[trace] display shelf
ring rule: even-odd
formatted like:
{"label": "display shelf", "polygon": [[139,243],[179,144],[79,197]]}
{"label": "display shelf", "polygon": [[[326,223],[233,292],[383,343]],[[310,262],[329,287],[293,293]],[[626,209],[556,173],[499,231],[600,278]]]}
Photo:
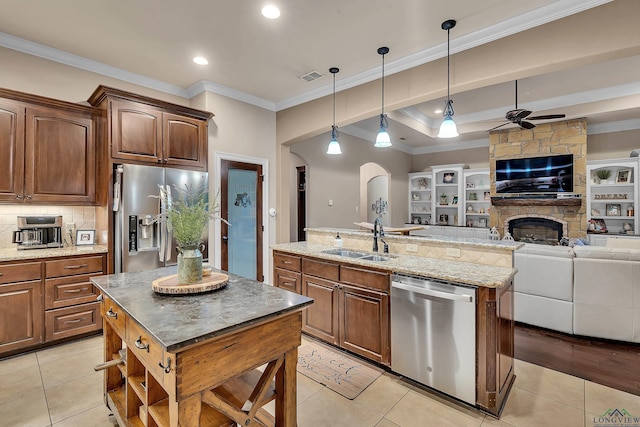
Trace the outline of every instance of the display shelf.
{"label": "display shelf", "polygon": [[414,224],[428,224],[431,222],[432,206],[432,174],[429,172],[409,173],[408,204],[408,218],[407,223]]}
{"label": "display shelf", "polygon": [[477,227],[484,228],[488,227],[488,219],[491,207],[490,190],[490,174],[489,169],[481,168],[483,169],[468,169],[463,171],[464,185],[464,214],[463,224],[469,227]]}

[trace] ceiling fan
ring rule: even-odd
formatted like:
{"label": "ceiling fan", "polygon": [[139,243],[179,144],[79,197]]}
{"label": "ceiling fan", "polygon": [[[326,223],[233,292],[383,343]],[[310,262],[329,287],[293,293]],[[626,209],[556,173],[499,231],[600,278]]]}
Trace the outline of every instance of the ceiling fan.
{"label": "ceiling fan", "polygon": [[523,119],[527,118],[527,120],[547,120],[551,119],[564,118],[566,114],[556,114],[544,115],[529,117],[532,111],[524,109],[518,109],[518,101],[517,97],[518,93],[517,87],[518,81],[515,79],[515,109],[507,112],[505,116],[508,122],[504,123],[489,130],[489,132],[509,124],[514,123],[525,129],[531,129],[537,126],[529,121],[524,121]]}

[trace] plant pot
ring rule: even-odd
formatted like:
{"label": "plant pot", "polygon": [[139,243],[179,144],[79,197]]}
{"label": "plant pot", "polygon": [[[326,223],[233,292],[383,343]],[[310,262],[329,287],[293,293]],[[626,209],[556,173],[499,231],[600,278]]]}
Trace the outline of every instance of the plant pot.
{"label": "plant pot", "polygon": [[177,259],[178,271],[178,284],[193,284],[202,281],[202,250],[204,250],[204,244],[197,246],[175,247],[178,254]]}

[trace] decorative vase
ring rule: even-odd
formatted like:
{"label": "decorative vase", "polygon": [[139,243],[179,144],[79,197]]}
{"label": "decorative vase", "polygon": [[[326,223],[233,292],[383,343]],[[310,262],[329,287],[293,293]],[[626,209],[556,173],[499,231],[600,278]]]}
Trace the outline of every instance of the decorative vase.
{"label": "decorative vase", "polygon": [[177,260],[178,270],[178,284],[192,284],[200,282],[202,279],[202,252],[204,249],[204,243],[197,246],[176,247],[176,251],[178,252]]}

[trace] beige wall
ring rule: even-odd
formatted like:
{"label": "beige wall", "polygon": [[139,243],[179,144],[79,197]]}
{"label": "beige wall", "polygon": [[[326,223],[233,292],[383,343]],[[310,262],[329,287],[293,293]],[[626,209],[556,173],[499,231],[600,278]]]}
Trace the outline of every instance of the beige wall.
{"label": "beige wall", "polygon": [[636,149],[640,149],[640,130],[626,131],[611,133],[592,135],[588,136],[587,141],[587,160],[597,160],[619,158],[625,158],[629,157],[632,150]]}
{"label": "beige wall", "polygon": [[[420,154],[412,156],[412,170],[409,172],[416,172],[429,171],[432,166],[451,164],[465,164],[472,168],[489,168],[489,147],[488,147],[474,148],[443,152],[424,154]],[[488,145],[488,136],[487,143]]]}
{"label": "beige wall", "polygon": [[[407,173],[411,165],[411,156],[396,150],[383,150],[373,148],[373,143],[342,133],[339,138],[343,154],[336,156],[326,154],[329,137],[330,126],[325,134],[291,146],[290,150],[307,163],[307,227],[329,227],[354,228],[353,222],[360,222],[360,212],[356,210],[360,202],[360,166],[369,162],[377,163],[390,173],[389,196],[389,211],[391,226],[401,226],[407,218]],[[333,206],[329,206],[328,200],[333,199]]]}

